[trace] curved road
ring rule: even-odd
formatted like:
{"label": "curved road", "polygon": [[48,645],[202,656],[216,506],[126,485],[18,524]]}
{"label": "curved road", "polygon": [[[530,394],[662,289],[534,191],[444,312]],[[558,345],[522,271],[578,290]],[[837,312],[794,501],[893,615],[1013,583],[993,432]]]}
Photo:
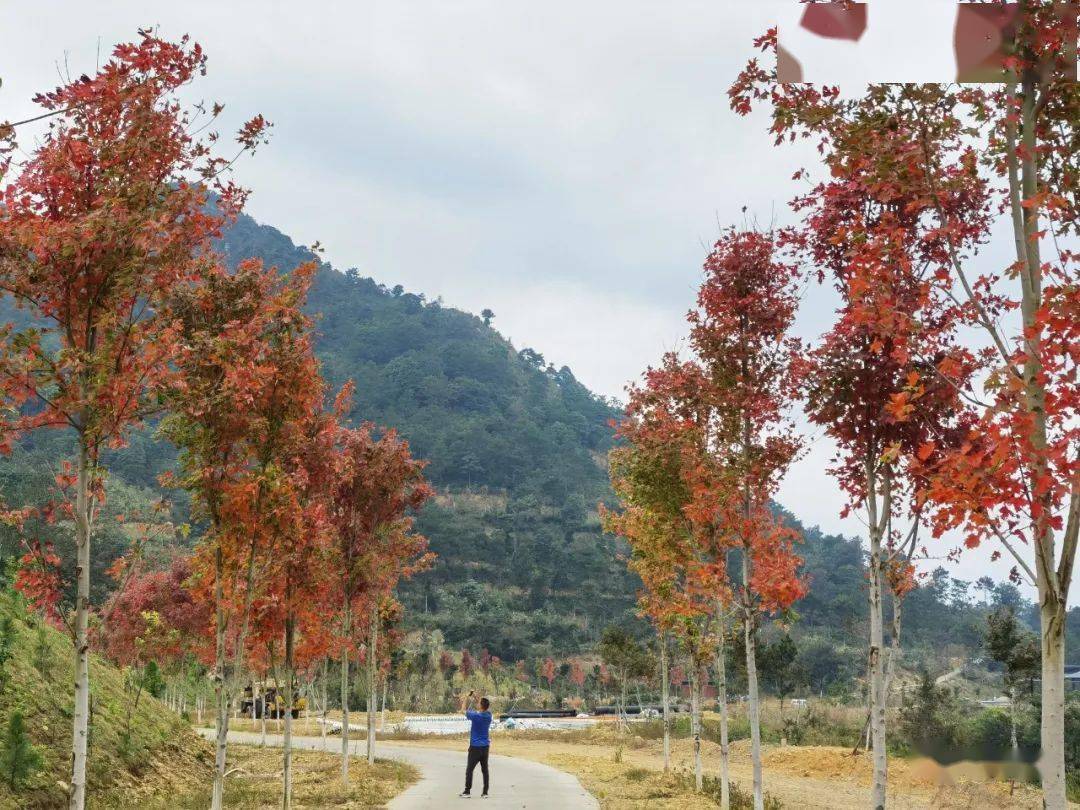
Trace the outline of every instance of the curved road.
{"label": "curved road", "polygon": [[[491,797],[481,801],[482,777],[478,766],[474,774],[473,797],[468,802],[479,802],[482,810],[520,810],[598,810],[599,804],[580,784],[574,776],[539,763],[494,754],[490,756]],[[376,750],[378,756],[403,761],[415,766],[421,772],[421,780],[388,803],[389,810],[424,810],[467,801],[458,797],[464,782],[465,752],[397,746],[379,743]],[[327,737],[325,750],[322,737],[293,737],[294,748],[340,753],[340,737]],[[229,742],[258,745],[262,738],[261,734],[229,731]],[[366,740],[350,741],[352,755],[366,757]],[[267,734],[267,745],[281,747],[282,736]],[[198,729],[199,733],[213,741],[213,729]]]}

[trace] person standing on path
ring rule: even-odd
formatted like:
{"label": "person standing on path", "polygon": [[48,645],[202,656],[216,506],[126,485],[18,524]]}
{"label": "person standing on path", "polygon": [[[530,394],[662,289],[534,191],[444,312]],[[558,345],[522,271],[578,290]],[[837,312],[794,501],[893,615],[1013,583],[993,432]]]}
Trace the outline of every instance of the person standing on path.
{"label": "person standing on path", "polygon": [[[471,723],[470,742],[466,771],[465,790],[459,795],[464,798],[470,797],[474,768],[480,764],[483,780],[483,789],[482,798],[487,798],[489,789],[489,769],[488,765],[490,745],[489,731],[492,720],[489,700],[485,697],[478,697],[473,690],[461,700],[461,710]],[[466,708],[472,700],[472,708]]]}

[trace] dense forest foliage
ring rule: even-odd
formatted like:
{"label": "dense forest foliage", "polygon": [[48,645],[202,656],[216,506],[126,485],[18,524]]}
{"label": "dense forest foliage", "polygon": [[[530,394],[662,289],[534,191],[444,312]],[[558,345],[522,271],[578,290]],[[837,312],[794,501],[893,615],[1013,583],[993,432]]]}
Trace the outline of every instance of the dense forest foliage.
{"label": "dense forest foliage", "polygon": [[[593,394],[565,367],[557,368],[532,349],[517,350],[484,319],[396,287],[389,288],[353,270],[342,273],[322,263],[308,305],[317,319],[317,349],[325,374],[335,387],[352,378],[358,385],[351,418],[395,427],[428,464],[427,474],[441,494],[418,515],[418,525],[439,557],[436,566],[403,587],[410,627],[440,631],[449,649],[486,649],[506,661],[576,654],[591,650],[606,624],[623,624],[644,637],[649,630],[634,612],[636,584],[620,557],[626,550],[602,533],[595,506],[612,498],[604,466],[617,405]],[[805,528],[790,514],[785,516],[805,537],[800,549],[812,587],[796,607],[792,635],[832,678],[853,674],[860,668],[866,612],[864,558],[859,541]],[[198,536],[198,525],[186,532],[187,504],[181,492],[170,492],[164,521],[154,505],[161,497],[156,478],[174,464],[175,452],[149,427],[110,459],[109,503],[98,525],[95,560],[96,599],[103,600],[109,581],[103,571],[131,540],[134,522],[165,522],[150,546],[153,553]],[[1016,605],[1023,619],[1034,626],[1034,610],[1011,585],[957,580],[942,567],[925,578],[905,602],[905,644],[919,660],[947,648],[978,655],[987,612],[1001,604]],[[22,442],[11,457],[0,459],[0,492],[11,506],[33,502],[48,490],[69,445],[61,433]],[[278,230],[243,216],[219,244],[230,264],[252,255],[287,269],[313,257]],[[66,524],[34,526],[36,534],[52,539],[67,562]],[[0,555],[9,559],[19,553],[14,529],[0,526]],[[18,320],[22,314],[4,301],[0,320]],[[1069,644],[1080,643],[1073,620]]]}

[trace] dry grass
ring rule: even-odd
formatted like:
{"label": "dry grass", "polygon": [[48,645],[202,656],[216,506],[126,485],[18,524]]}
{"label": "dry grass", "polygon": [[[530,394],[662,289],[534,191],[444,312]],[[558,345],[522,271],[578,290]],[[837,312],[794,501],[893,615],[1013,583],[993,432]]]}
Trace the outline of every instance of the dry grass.
{"label": "dry grass", "polygon": [[654,810],[714,810],[716,803],[705,797],[694,793],[681,775],[668,774],[622,762],[617,764],[611,756],[553,753],[542,759],[548,764],[574,774],[586,789],[596,797],[603,810]]}
{"label": "dry grass", "polygon": [[[381,760],[370,766],[363,760],[354,758],[350,765],[350,783],[348,789],[342,786],[340,778],[340,758],[334,754],[310,751],[293,751],[293,807],[297,809],[331,807],[349,809],[384,807],[387,802],[419,778],[416,769],[403,763]],[[230,744],[228,751],[228,768],[237,770],[226,780],[225,807],[246,810],[260,810],[280,807],[281,795],[282,753],[280,749]],[[201,810],[210,804],[210,785],[199,789],[162,799],[157,803],[139,804],[149,810]]]}
{"label": "dry grass", "polygon": [[[692,750],[689,740],[672,740],[672,764],[677,779],[665,778],[662,772],[662,750],[660,741],[627,736],[620,738],[615,728],[606,724],[583,732],[509,732],[493,737],[493,752],[542,762],[572,773],[607,807],[716,807],[711,801],[680,788],[676,780],[692,772]],[[866,754],[851,758],[849,749],[821,746],[767,746],[763,756],[765,789],[786,807],[801,810],[862,810],[868,805],[872,763]],[[910,810],[928,808],[959,808],[1036,810],[1041,807],[1041,793],[1030,786],[970,781],[919,761],[890,758],[890,810]],[[748,742],[740,741],[731,745],[731,779],[747,791],[753,782]],[[719,748],[710,742],[702,742],[703,762],[707,774],[716,775],[719,767]],[[452,747],[460,743],[452,739],[429,738],[406,744],[436,747]]]}

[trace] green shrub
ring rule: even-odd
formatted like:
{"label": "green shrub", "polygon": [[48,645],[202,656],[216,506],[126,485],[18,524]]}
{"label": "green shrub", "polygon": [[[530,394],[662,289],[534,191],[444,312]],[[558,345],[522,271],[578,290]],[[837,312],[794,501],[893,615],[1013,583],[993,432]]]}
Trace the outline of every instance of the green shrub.
{"label": "green shrub", "polygon": [[53,657],[49,639],[49,631],[47,626],[42,620],[36,628],[32,652],[32,661],[33,665],[41,677],[46,680],[51,677],[53,661]]}
{"label": "green shrub", "polygon": [[156,662],[151,660],[146,665],[142,674],[142,688],[149,694],[155,698],[161,698],[165,691],[166,687],[165,681]]}
{"label": "green shrub", "polygon": [[958,750],[962,743],[962,732],[957,703],[954,694],[946,688],[937,686],[934,679],[927,670],[922,668],[916,687],[911,694],[905,694],[899,716],[899,729],[903,739],[911,749],[924,754],[945,750]]}
{"label": "green shrub", "polygon": [[961,731],[964,740],[970,744],[985,748],[1007,752],[1011,747],[1011,722],[1008,710],[996,709],[987,709],[976,714],[967,721]]}
{"label": "green shrub", "polygon": [[31,743],[27,734],[22,713],[15,710],[11,715],[2,739],[0,739],[0,774],[12,790],[16,790],[20,784],[24,782],[39,770],[42,764],[42,757]]}

